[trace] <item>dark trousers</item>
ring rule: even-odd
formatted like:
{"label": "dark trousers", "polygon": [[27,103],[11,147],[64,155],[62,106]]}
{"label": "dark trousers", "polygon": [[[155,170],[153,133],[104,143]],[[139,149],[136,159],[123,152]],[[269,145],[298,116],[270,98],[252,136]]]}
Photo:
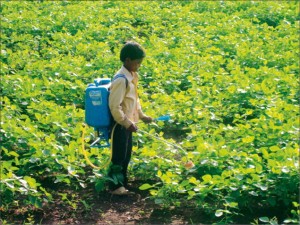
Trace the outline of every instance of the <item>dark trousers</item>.
{"label": "dark trousers", "polygon": [[110,182],[109,187],[112,191],[113,190],[119,187],[124,186],[126,187],[128,182],[127,172],[129,163],[131,158],[132,150],[132,132],[129,131],[124,127],[118,124],[117,124],[113,131],[112,148],[112,164],[111,168],[115,167],[116,166],[120,166],[121,170],[117,171],[110,169],[108,176],[111,177],[116,173],[120,174],[120,172],[123,177],[123,182],[119,182],[116,184],[112,182]]}

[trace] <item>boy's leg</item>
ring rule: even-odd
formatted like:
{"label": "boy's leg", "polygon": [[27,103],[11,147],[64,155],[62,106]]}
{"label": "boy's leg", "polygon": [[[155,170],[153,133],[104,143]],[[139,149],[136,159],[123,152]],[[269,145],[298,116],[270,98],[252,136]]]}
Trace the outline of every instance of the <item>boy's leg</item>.
{"label": "boy's leg", "polygon": [[[122,126],[121,125],[117,124],[114,130],[113,138],[112,161],[112,165],[108,174],[109,177],[113,178],[113,174],[114,175],[120,174],[124,176],[123,172],[123,164],[125,160],[126,156],[127,142],[127,138],[126,129]],[[111,181],[109,186],[111,190],[113,190],[118,188],[124,185],[124,178],[126,177],[123,177],[122,183],[118,182],[118,184],[115,184]],[[120,171],[118,168],[118,166],[122,167]]]}
{"label": "boy's leg", "polygon": [[131,158],[132,152],[132,132],[128,131],[126,131],[127,146],[126,150],[127,150],[126,152],[125,159],[123,163],[123,170],[122,170],[124,178],[124,186],[127,187],[128,183],[128,179],[127,172],[129,163]]}

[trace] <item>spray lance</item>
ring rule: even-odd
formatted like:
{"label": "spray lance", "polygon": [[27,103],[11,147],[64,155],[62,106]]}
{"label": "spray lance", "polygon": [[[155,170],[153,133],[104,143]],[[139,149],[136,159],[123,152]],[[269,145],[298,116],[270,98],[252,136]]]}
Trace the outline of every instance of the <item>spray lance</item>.
{"label": "spray lance", "polygon": [[[169,142],[161,138],[151,134],[143,130],[138,129],[140,130],[137,131],[147,135],[166,144],[174,147],[178,150],[180,150],[184,155],[188,155],[187,154],[186,150],[185,150],[180,146],[176,144]],[[169,121],[171,118],[169,114],[158,117],[152,121],[155,121],[153,122],[160,121]],[[190,169],[194,167],[195,166],[193,162],[190,160],[186,162],[185,162],[184,166],[186,169]]]}

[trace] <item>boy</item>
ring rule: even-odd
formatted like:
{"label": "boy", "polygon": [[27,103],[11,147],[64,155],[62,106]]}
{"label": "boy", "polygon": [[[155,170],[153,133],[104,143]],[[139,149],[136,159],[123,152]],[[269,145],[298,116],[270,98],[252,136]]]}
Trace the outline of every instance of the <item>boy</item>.
{"label": "boy", "polygon": [[112,164],[108,176],[115,182],[110,182],[111,193],[117,195],[125,195],[129,193],[126,188],[128,183],[127,172],[128,165],[130,161],[132,149],[132,132],[137,132],[138,129],[136,124],[140,118],[143,122],[150,123],[153,119],[147,116],[143,113],[139,102],[137,90],[138,76],[137,72],[145,56],[145,52],[139,44],[135,42],[127,42],[120,51],[120,60],[122,61],[123,65],[119,71],[117,72],[112,81],[109,99],[109,105],[113,118],[116,123],[113,128],[112,133],[113,137],[112,150]]}

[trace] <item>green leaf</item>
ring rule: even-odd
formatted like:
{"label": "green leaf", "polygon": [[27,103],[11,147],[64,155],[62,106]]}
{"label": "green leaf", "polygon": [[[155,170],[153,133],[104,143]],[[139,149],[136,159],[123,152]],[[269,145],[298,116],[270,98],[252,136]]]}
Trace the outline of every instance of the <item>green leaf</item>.
{"label": "green leaf", "polygon": [[14,151],[10,151],[9,154],[9,155],[17,157],[19,157],[19,154]]}
{"label": "green leaf", "polygon": [[95,185],[96,191],[99,192],[103,191],[105,187],[105,180],[98,180]]}
{"label": "green leaf", "polygon": [[156,199],[154,200],[156,205],[157,203],[158,205],[163,204],[163,200],[161,199]]}
{"label": "green leaf", "polygon": [[28,176],[26,176],[25,175],[24,180],[26,180],[30,187],[36,189],[36,187],[39,185],[37,184],[35,179]]}
{"label": "green leaf", "polygon": [[146,190],[152,188],[153,186],[147,183],[144,184],[139,187],[140,190]]}
{"label": "green leaf", "polygon": [[29,196],[30,203],[36,207],[39,208],[43,207],[42,206],[42,202],[40,198],[35,196]]}
{"label": "green leaf", "polygon": [[253,136],[250,136],[242,138],[242,142],[245,143],[250,143],[254,141],[255,137]]}
{"label": "green leaf", "polygon": [[202,179],[206,182],[210,182],[212,180],[212,176],[209,174],[202,176]]}
{"label": "green leaf", "polygon": [[271,221],[270,220],[268,217],[261,217],[258,219],[262,222],[263,222],[267,223]]}
{"label": "green leaf", "polygon": [[279,147],[275,145],[276,146],[271,146],[270,149],[272,152],[280,151],[280,148]]}

